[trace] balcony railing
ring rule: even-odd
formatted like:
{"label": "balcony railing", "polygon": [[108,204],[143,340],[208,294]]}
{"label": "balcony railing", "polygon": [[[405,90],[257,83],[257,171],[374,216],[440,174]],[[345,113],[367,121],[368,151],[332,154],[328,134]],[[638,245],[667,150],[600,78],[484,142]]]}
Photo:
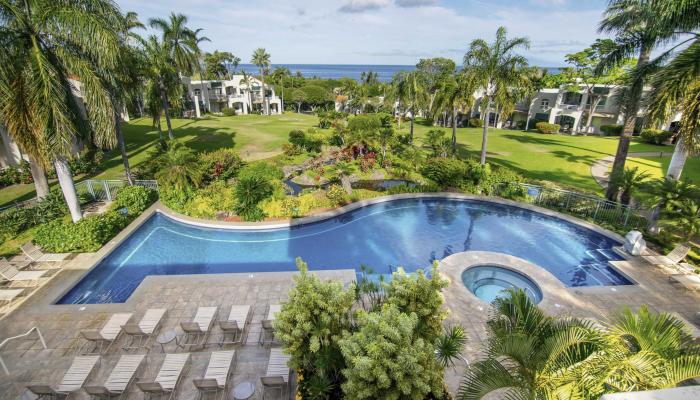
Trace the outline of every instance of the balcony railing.
{"label": "balcony railing", "polygon": [[227,99],[227,95],[219,93],[211,93],[210,92],[209,97],[212,100],[223,101]]}

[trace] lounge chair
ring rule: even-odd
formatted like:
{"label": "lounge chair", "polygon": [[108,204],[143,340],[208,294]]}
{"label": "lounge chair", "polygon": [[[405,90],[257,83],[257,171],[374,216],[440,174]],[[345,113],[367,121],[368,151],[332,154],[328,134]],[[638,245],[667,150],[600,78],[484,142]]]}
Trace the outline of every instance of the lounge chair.
{"label": "lounge chair", "polygon": [[21,289],[0,289],[0,302],[10,302],[12,301],[23,293],[25,289],[19,288]]}
{"label": "lounge chair", "polygon": [[41,248],[37,246],[30,242],[22,244],[21,249],[26,257],[33,261],[38,262],[60,262],[66,260],[72,253],[44,253]]}
{"label": "lounge chair", "polygon": [[200,397],[206,394],[211,394],[220,395],[222,400],[226,394],[228,381],[233,371],[235,355],[235,350],[221,351],[212,352],[204,377],[201,379],[194,379],[193,384],[198,389]]}
{"label": "lounge chair", "polygon": [[671,252],[666,255],[644,256],[643,255],[643,259],[652,264],[665,267],[672,266],[676,266],[680,262],[686,257],[690,250],[689,246],[684,244],[680,244],[675,247]]}
{"label": "lounge chair", "polygon": [[219,343],[220,347],[226,344],[238,344],[243,342],[243,334],[250,315],[250,305],[232,305],[229,314],[228,319],[219,321],[219,323],[222,333]]}
{"label": "lounge chair", "polygon": [[677,283],[683,285],[687,290],[695,291],[700,289],[700,275],[694,274],[675,274],[669,276],[669,280],[673,283]]}
{"label": "lounge chair", "polygon": [[167,395],[168,400],[173,398],[176,393],[177,387],[183,375],[190,359],[190,353],[183,353],[181,354],[167,354],[155,379],[151,382],[137,382],[136,384],[148,399],[154,396],[162,397]]}
{"label": "lounge chair", "polygon": [[269,305],[267,314],[266,319],[261,321],[262,327],[259,338],[259,344],[263,345],[274,342],[274,332],[273,321],[276,319],[275,314],[281,310],[281,305],[277,304]]}
{"label": "lounge chair", "polygon": [[199,346],[203,347],[207,345],[207,340],[217,313],[218,307],[214,306],[215,307],[200,307],[198,308],[195,316],[191,322],[181,322],[181,327],[184,332],[182,339],[177,343],[181,348]]}
{"label": "lounge chair", "polygon": [[130,385],[136,378],[137,372],[145,359],[145,355],[122,355],[103,385],[89,385],[85,387],[86,392],[93,397],[109,399],[122,397],[127,392]]}
{"label": "lounge chair", "polygon": [[4,270],[9,267],[14,267],[18,269],[18,270],[22,270],[27,267],[31,265],[32,261],[31,260],[17,261],[10,261],[3,257],[4,258],[0,258],[0,270]]}
{"label": "lounge chair", "polygon": [[64,398],[75,392],[81,390],[83,386],[99,362],[100,356],[79,356],[74,359],[72,364],[64,376],[60,384],[56,387],[46,384],[32,385],[28,385],[27,389],[41,398]]}
{"label": "lounge chair", "polygon": [[[108,350],[111,345],[115,342],[122,330],[121,327],[128,322],[132,315],[131,313],[114,313],[101,330],[92,330],[80,331],[83,338],[87,341],[86,346],[93,343],[93,349],[86,352],[84,347],[83,354],[101,354],[103,350]],[[107,347],[103,348],[106,343]]]}
{"label": "lounge chair", "polygon": [[261,377],[261,382],[263,390],[263,399],[266,399],[266,393],[271,391],[280,392],[280,397],[284,399],[288,391],[290,372],[288,362],[291,357],[283,353],[281,349],[277,348],[273,348],[271,351],[265,376]]}
{"label": "lounge chair", "polygon": [[19,281],[37,281],[49,271],[44,270],[38,271],[19,271],[15,266],[9,266],[0,272],[0,276],[5,280],[12,282]]}
{"label": "lounge chair", "polygon": [[125,350],[146,348],[145,347],[149,339],[154,336],[160,326],[161,323],[167,313],[167,309],[148,309],[138,323],[128,323],[122,326],[123,332],[128,336],[129,340],[122,348]]}

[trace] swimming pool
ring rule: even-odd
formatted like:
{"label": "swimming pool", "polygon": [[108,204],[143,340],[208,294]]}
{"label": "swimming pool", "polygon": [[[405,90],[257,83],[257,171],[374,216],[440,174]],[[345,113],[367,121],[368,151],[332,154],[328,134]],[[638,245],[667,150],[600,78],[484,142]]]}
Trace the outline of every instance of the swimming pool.
{"label": "swimming pool", "polygon": [[522,289],[535,303],[539,303],[543,297],[541,290],[530,278],[523,274],[506,268],[495,265],[481,265],[466,269],[462,274],[462,281],[469,291],[473,293],[476,297],[491,304],[497,298],[503,296],[507,289]]}
{"label": "swimming pool", "polygon": [[155,213],[75,285],[58,303],[63,304],[124,302],[146,276],[239,272],[266,272],[295,270],[294,259],[301,256],[312,270],[351,268],[358,269],[361,264],[369,265],[377,274],[389,274],[399,266],[411,271],[429,266],[434,259],[441,259],[454,253],[471,250],[500,252],[519,257],[547,269],[567,286],[623,285],[632,283],[606,263],[610,259],[620,259],[610,248],[620,244],[608,237],[575,224],[518,207],[477,200],[442,198],[437,197],[393,200],[369,205],[323,221],[280,229],[236,230],[208,228],[181,223],[161,213]]}

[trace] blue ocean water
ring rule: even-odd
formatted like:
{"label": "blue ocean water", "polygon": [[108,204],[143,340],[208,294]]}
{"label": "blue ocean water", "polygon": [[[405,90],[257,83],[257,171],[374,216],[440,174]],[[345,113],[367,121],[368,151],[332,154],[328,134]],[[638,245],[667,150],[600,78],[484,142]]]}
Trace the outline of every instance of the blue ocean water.
{"label": "blue ocean water", "polygon": [[356,269],[363,263],[379,274],[389,274],[401,265],[408,271],[429,267],[433,260],[440,259],[457,252],[476,250],[500,252],[520,257],[546,269],[568,286],[615,285],[631,284],[621,274],[607,264],[607,260],[616,258],[610,249],[619,243],[605,236],[568,222],[524,209],[481,201],[428,198],[397,200],[367,206],[324,221],[281,229],[241,231],[205,228],[181,223],[159,213],[155,214],[90,272],[60,300],[59,304],[124,302],[146,276],[239,272],[267,272],[295,270],[294,258],[302,257],[312,270],[349,268]]}
{"label": "blue ocean water", "polygon": [[[391,80],[395,73],[402,71],[410,71],[415,70],[415,65],[372,65],[368,64],[364,65],[360,64],[356,65],[346,64],[273,64],[271,69],[278,67],[287,67],[294,75],[298,71],[306,78],[338,79],[346,77],[359,80],[362,72],[372,71],[378,73],[378,80],[382,82],[387,82]],[[259,73],[259,68],[252,64],[240,64],[236,70],[256,75]],[[546,68],[549,73],[558,73],[561,68],[552,67]]]}

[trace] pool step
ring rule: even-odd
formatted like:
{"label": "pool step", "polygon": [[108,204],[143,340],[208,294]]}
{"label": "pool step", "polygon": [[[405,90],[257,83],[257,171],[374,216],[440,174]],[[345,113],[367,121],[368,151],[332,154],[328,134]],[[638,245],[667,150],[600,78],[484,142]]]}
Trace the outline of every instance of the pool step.
{"label": "pool step", "polygon": [[583,271],[586,275],[587,279],[590,279],[599,285],[607,285],[611,284],[618,285],[622,285],[626,284],[623,278],[618,275],[607,263],[593,263],[591,264],[586,264],[578,266],[576,269]]}
{"label": "pool step", "polygon": [[613,261],[620,260],[620,256],[619,256],[611,249],[595,249],[591,250],[586,250],[586,254],[593,259],[597,263],[606,263],[609,261]]}

